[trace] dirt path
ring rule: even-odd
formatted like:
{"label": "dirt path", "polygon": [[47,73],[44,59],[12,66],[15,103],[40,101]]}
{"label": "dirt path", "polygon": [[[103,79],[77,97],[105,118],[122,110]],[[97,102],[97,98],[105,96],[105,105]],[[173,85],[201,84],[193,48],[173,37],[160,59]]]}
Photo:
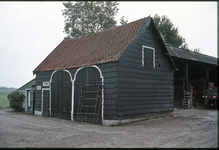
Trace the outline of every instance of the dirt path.
{"label": "dirt path", "polygon": [[54,118],[44,117],[13,112],[11,109],[0,109],[0,147],[77,147],[81,148],[86,147],[114,147],[125,148],[129,147],[136,148],[155,148],[153,147],[162,148],[178,148],[182,147],[193,148],[218,148],[218,133],[217,110],[201,108],[200,109],[184,110],[175,110],[172,116],[152,119],[144,121],[132,123],[120,126],[116,126],[112,127],[100,125],[94,125],[83,123],[78,124],[72,121],[65,120]]}

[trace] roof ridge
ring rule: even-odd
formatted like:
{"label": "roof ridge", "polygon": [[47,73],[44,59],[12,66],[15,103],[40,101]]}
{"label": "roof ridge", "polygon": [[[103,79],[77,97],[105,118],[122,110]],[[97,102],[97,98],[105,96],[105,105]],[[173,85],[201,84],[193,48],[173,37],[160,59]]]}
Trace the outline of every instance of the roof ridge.
{"label": "roof ridge", "polygon": [[150,17],[149,15],[148,17],[146,17],[133,21],[126,24],[122,25],[107,29],[94,33],[93,33],[86,35],[81,36],[77,38],[74,38],[70,39],[72,38],[68,39],[64,39],[63,41],[69,41],[78,40],[78,39],[86,37],[97,34],[108,31],[122,27],[132,24],[139,21],[147,18]]}

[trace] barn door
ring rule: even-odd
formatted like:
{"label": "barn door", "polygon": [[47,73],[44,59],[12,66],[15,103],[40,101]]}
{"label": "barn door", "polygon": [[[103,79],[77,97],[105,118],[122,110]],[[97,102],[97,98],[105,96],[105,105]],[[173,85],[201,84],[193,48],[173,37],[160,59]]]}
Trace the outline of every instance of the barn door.
{"label": "barn door", "polygon": [[[79,71],[76,76],[75,86],[74,91],[74,120],[77,121],[77,116],[78,107],[81,107],[79,106],[78,106],[81,93],[81,88],[83,85],[87,85],[102,84],[99,71],[97,68],[91,67],[87,67],[80,70]],[[93,115],[85,114],[87,115],[83,114],[85,115],[81,115],[81,119],[79,119],[83,122],[90,122],[90,124],[93,120]],[[88,89],[86,90],[93,91],[97,91],[99,87],[95,86],[91,86],[86,88]],[[86,96],[86,98],[96,98],[97,94],[91,93],[87,93]],[[95,109],[87,107],[89,108],[84,108],[83,112],[84,111],[86,111],[88,113],[94,113],[94,110]],[[94,102],[88,100],[84,100],[83,106],[84,105],[93,105]],[[98,123],[102,123],[101,116],[100,114],[99,116]],[[100,113],[101,115],[101,111]],[[98,106],[97,107],[98,109]]]}
{"label": "barn door", "polygon": [[43,113],[42,114],[43,116],[47,116],[48,118],[49,114],[49,90],[48,89],[44,90],[43,88],[42,92],[43,98]]}
{"label": "barn door", "polygon": [[69,74],[65,71],[57,71],[53,76],[51,84],[51,116],[54,117],[71,120],[71,103],[72,87],[72,83]]}

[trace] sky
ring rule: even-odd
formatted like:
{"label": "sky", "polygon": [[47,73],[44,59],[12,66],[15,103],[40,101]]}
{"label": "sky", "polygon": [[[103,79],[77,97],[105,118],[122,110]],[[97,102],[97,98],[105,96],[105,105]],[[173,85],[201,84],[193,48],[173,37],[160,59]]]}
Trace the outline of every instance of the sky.
{"label": "sky", "polygon": [[[65,19],[62,15],[62,10],[64,9],[63,2],[18,2],[4,2],[0,1],[0,86],[19,88],[34,78],[33,71],[62,41],[66,35],[64,32],[64,23]],[[149,16],[153,17],[156,13],[160,16],[166,15],[174,25],[174,27],[178,27],[179,34],[185,39],[189,49],[194,49],[199,48],[201,53],[215,57],[217,57],[217,2],[150,2],[146,1],[134,2],[129,1],[124,3],[124,1],[119,3],[119,10],[115,17],[119,26],[119,19],[123,16],[130,22]]]}

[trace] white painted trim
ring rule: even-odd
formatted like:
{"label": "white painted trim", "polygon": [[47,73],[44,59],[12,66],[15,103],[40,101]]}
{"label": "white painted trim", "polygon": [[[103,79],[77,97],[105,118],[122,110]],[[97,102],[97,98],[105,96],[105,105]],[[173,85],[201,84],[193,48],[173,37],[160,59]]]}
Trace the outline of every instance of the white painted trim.
{"label": "white painted trim", "polygon": [[33,114],[38,115],[42,116],[42,112],[40,111],[35,111],[36,112]]}
{"label": "white painted trim", "polygon": [[142,66],[144,66],[144,56],[145,58],[144,53],[144,47],[142,45]]}
{"label": "white painted trim", "polygon": [[[92,65],[83,67],[77,69],[74,75],[74,79],[72,79],[72,77],[71,73],[67,70],[62,70],[63,71],[65,71],[69,73],[72,84],[72,99],[71,114],[71,120],[74,120],[74,114],[73,116],[74,112],[74,82],[75,84],[77,74],[81,69],[89,67],[93,67],[97,69],[99,71],[102,84],[102,87],[104,84],[104,76],[103,78],[102,73],[99,67],[95,65]],[[104,114],[103,116],[104,112],[103,114],[104,110],[104,87],[103,86],[102,92],[102,108],[101,117],[103,121],[104,119]],[[55,70],[51,75],[50,79],[49,83],[50,81],[50,88],[49,86],[50,92],[50,107],[51,107],[51,84],[53,75],[58,71],[61,71],[61,70]],[[48,108],[50,109],[50,116],[51,114],[51,108]],[[41,106],[43,106],[42,104]],[[43,101],[42,102],[43,104]]]}
{"label": "white painted trim", "polygon": [[102,120],[104,120],[104,76],[103,78],[102,73],[99,67],[95,65],[91,65],[89,66],[85,66],[80,68],[76,70],[73,81],[73,88],[72,86],[73,91],[72,94],[73,92],[72,99],[73,97],[72,104],[72,113],[71,120],[74,120],[73,116],[74,110],[74,82],[75,84],[77,74],[81,69],[89,67],[93,67],[97,69],[98,69],[98,70],[100,74],[100,78],[102,79],[101,83],[102,81],[102,87],[103,85],[102,90],[102,106],[101,110],[102,108],[101,115]]}
{"label": "white painted trim", "polygon": [[66,71],[69,75],[70,77],[71,82],[72,81],[72,77],[71,73],[67,70],[63,70],[61,71]]}
{"label": "white painted trim", "polygon": [[142,46],[142,66],[144,66],[144,56],[145,58],[144,53],[144,48],[152,49],[153,51],[153,68],[155,68],[155,49],[152,47],[147,46],[143,45]]}
{"label": "white painted trim", "polygon": [[[50,92],[50,88],[42,88],[41,93],[42,98],[40,99],[42,99],[41,104],[41,115],[42,117],[43,109],[43,91],[45,90],[49,90]],[[49,107],[49,109],[50,109],[50,108]]]}
{"label": "white painted trim", "polygon": [[28,107],[27,105],[28,103],[27,96],[27,92],[28,90],[31,91],[31,88],[27,88],[26,90],[25,88],[25,105],[24,103],[25,107],[25,111],[27,111]]}
{"label": "white painted trim", "polygon": [[[49,88],[51,89],[51,85],[53,75],[58,71],[60,70],[57,70],[53,71],[53,72],[50,77],[50,82],[49,80],[50,84]],[[51,117],[51,90],[50,89],[49,96],[50,94],[49,106],[50,104],[49,110],[49,114]]]}
{"label": "white painted trim", "polygon": [[51,86],[52,78],[55,72],[56,74],[56,72],[60,70],[56,70],[54,71],[53,72],[50,77],[50,81],[48,82],[50,82],[50,86]]}
{"label": "white painted trim", "polygon": [[[73,80],[72,80],[72,76],[71,73],[68,70],[55,70],[52,74],[50,78],[49,84],[50,83],[49,89],[50,88],[50,100],[49,103],[50,103],[50,107],[49,110],[50,110],[50,116],[51,116],[51,82],[52,82],[52,78],[55,73],[59,71],[64,71],[67,72],[69,74],[71,83],[72,82],[72,95],[73,95]],[[74,99],[73,96],[72,96],[72,100],[71,101],[73,103],[73,99]],[[73,114],[70,115],[72,116]],[[72,113],[72,111],[71,112]],[[74,105],[74,104],[73,105]]]}
{"label": "white painted trim", "polygon": [[71,115],[71,120],[74,120],[72,119],[73,117],[72,118],[73,114],[74,111],[72,111],[74,108],[74,96],[73,98],[74,94],[73,95],[74,91],[73,89],[75,88],[73,88],[74,84],[73,82],[71,73],[67,70],[62,70],[68,72],[70,76],[70,78],[72,85],[72,97],[71,104],[72,102]]}

